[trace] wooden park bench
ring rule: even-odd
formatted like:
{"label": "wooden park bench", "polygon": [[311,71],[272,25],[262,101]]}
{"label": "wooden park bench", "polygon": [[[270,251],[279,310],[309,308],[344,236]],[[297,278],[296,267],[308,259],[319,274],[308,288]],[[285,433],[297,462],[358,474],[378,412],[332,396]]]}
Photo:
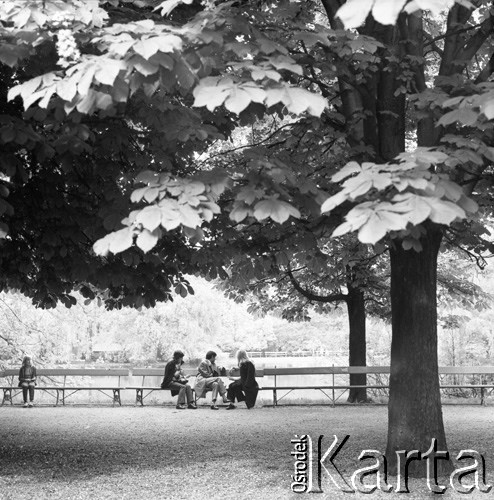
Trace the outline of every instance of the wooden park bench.
{"label": "wooden park bench", "polygon": [[[452,367],[439,367],[440,387],[443,390],[449,390],[456,391],[464,389],[475,391],[480,390],[480,404],[485,405],[485,398],[491,394],[494,389],[494,366],[454,366]],[[465,383],[464,381],[466,376],[471,376],[478,377],[478,382]]]}
{"label": "wooden park bench", "polygon": [[[347,382],[343,383],[335,379],[341,375],[360,374],[389,375],[389,367],[348,367],[329,366],[325,367],[313,367],[265,368],[263,372],[264,377],[273,377],[273,385],[263,385],[259,390],[268,391],[272,391],[273,397],[273,405],[277,406],[279,401],[294,391],[299,390],[318,390],[334,404],[340,399],[345,392],[353,388],[382,389],[388,389],[387,376],[385,382],[363,385],[351,385]],[[294,385],[285,383],[279,384],[279,377],[296,376],[306,376],[310,375],[328,375],[328,383],[324,384]],[[279,397],[278,391],[284,391],[283,395]],[[336,391],[342,391],[338,395]]]}
{"label": "wooden park bench", "polygon": [[[158,385],[153,385],[146,383],[146,379],[148,380],[152,377],[159,378],[159,384],[164,376],[164,368],[135,368],[131,370],[131,375],[134,377],[141,377],[140,385],[126,387],[126,389],[135,390],[135,405],[144,406],[144,400],[155,391],[168,391],[171,389],[163,389]],[[187,375],[192,375],[189,378],[191,387],[194,388],[195,376],[197,373],[197,369],[185,369],[184,372]],[[263,377],[264,370],[256,370],[256,378]],[[228,386],[229,380],[223,376],[226,385]]]}
{"label": "wooden park bench", "polygon": [[[353,388],[363,388],[382,391],[386,395],[389,389],[389,382],[390,366],[382,366],[352,367],[331,366],[329,367],[313,367],[265,368],[263,372],[264,377],[272,377],[272,384],[264,379],[265,384],[259,389],[263,391],[272,391],[273,397],[273,405],[277,406],[279,401],[294,391],[301,390],[317,390],[324,394],[334,405],[344,394]],[[485,399],[494,389],[494,367],[488,366],[457,366],[453,367],[439,367],[439,374],[440,390],[456,391],[465,389],[470,390],[480,390],[480,404],[485,404]],[[304,385],[297,385],[284,382],[280,385],[278,377],[297,376],[307,376],[310,375],[328,375],[328,384],[321,383]],[[364,374],[372,376],[372,382],[365,385],[352,385],[347,381],[350,374]],[[467,382],[463,381],[467,375],[480,377],[478,383]],[[279,397],[279,391],[285,392]],[[342,382],[342,376],[346,376]],[[453,382],[449,381],[453,378]]]}
{"label": "wooden park bench", "polygon": [[[56,407],[60,402],[64,405],[67,398],[79,391],[97,391],[112,399],[113,405],[117,403],[121,406],[121,392],[124,388],[121,383],[121,377],[128,377],[129,373],[129,369],[47,369],[39,368],[37,371],[37,383],[36,390],[40,390],[45,392],[54,397]],[[18,385],[18,369],[8,369],[0,373],[0,387],[3,392],[3,397],[1,405],[8,403],[13,404],[13,398],[19,394],[22,394],[22,390]],[[115,383],[99,386],[88,383],[88,379],[92,381],[98,378],[111,377],[115,379]]]}
{"label": "wooden park bench", "polygon": [[[162,389],[160,385],[164,375],[164,368],[135,368],[131,370],[132,377],[141,377],[141,381],[140,385],[129,386],[125,389],[134,390],[135,392],[135,405],[144,406],[144,400],[155,391],[170,391],[170,389]],[[152,377],[156,379],[154,384],[146,383],[146,380]],[[192,375],[196,370],[184,370],[186,375]]]}
{"label": "wooden park bench", "polygon": [[[305,390],[317,390],[326,396],[333,405],[347,392],[353,388],[363,388],[388,394],[390,368],[385,366],[353,367],[344,366],[268,368],[255,370],[261,391],[272,391],[273,405],[277,406],[280,401],[294,391]],[[106,369],[45,369],[41,368],[37,370],[38,380],[37,390],[42,390],[54,397],[56,406],[60,403],[64,405],[67,398],[79,391],[97,391],[109,397],[114,404],[121,405],[121,392],[127,390],[135,391],[135,405],[144,406],[144,400],[155,391],[169,391],[169,389],[161,389],[160,385],[164,372],[164,368]],[[486,366],[439,367],[440,389],[457,395],[466,389],[480,395],[480,404],[485,404],[485,398],[494,391],[494,367]],[[13,398],[22,393],[22,389],[18,387],[18,369],[8,369],[0,373],[0,388],[3,392],[2,405],[8,403],[13,404]],[[285,381],[287,376],[324,376],[326,381],[310,384],[299,385]],[[348,380],[350,374],[365,374],[371,378],[366,385],[351,385]],[[87,382],[104,377],[111,377],[115,379],[114,383],[101,386]],[[140,383],[136,385],[122,385],[122,377],[140,377]],[[187,369],[185,374],[195,376],[196,369]],[[474,381],[464,381],[467,376],[473,377]],[[189,382],[193,388],[194,380],[192,376]],[[150,377],[155,379],[149,383]],[[227,386],[229,380],[224,379]]]}

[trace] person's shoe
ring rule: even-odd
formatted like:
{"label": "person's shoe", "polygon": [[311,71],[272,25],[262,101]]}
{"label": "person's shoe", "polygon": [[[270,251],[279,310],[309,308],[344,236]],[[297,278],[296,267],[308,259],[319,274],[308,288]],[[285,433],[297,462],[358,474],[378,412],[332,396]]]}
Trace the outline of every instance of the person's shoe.
{"label": "person's shoe", "polygon": [[23,405],[23,407],[26,407],[24,408],[28,407],[28,403],[26,401]]}
{"label": "person's shoe", "polygon": [[227,406],[226,410],[232,410],[236,408],[236,406],[232,403],[231,403]]}
{"label": "person's shoe", "polygon": [[197,406],[193,403],[189,403],[187,406],[188,409],[197,409]]}
{"label": "person's shoe", "polygon": [[231,401],[225,397],[224,399],[223,397],[223,403],[226,404],[231,404]]}
{"label": "person's shoe", "polygon": [[216,404],[212,404],[214,405],[211,405],[211,410],[219,410],[219,408]]}
{"label": "person's shoe", "polygon": [[29,407],[33,407],[34,405],[34,403],[33,402],[29,402],[28,405]]}
{"label": "person's shoe", "polygon": [[181,410],[187,409],[185,408],[187,407],[183,404],[178,404],[177,406],[176,404],[176,409]]}

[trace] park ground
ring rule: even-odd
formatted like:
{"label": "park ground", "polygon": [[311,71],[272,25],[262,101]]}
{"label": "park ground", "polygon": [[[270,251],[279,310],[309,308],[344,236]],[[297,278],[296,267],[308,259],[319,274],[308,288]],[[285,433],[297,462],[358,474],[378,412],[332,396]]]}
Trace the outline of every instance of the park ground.
{"label": "park ground", "polygon": [[[357,458],[362,449],[375,449],[384,452],[386,443],[387,411],[386,406],[316,406],[264,408],[211,411],[208,406],[181,411],[169,406],[131,407],[78,406],[61,407],[39,406],[31,409],[18,406],[0,407],[0,500],[46,499],[223,499],[276,499],[313,497],[313,495],[292,493],[290,487],[294,464],[291,441],[295,434],[310,434],[316,442],[319,435],[324,435],[324,447],[328,448],[335,434],[341,439],[347,434],[351,436],[334,462],[346,477],[363,465]],[[450,450],[455,457],[460,449],[472,448],[483,454],[486,460],[487,480],[494,481],[494,406],[445,406],[443,411]],[[409,481],[410,494],[376,492],[370,495],[344,493],[338,490],[327,478],[323,476],[323,493],[315,498],[403,498],[420,499],[434,497],[427,488],[425,479],[413,479]],[[462,495],[449,488],[443,498],[489,498],[494,493]],[[390,477],[389,482],[396,485],[396,478]]]}

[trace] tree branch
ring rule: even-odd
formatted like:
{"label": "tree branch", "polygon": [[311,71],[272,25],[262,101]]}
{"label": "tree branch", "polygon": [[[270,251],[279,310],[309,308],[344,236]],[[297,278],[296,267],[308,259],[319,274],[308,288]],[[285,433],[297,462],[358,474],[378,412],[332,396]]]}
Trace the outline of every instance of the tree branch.
{"label": "tree branch", "polygon": [[442,37],[445,39],[443,55],[440,67],[439,74],[443,76],[448,76],[455,72],[456,68],[453,62],[456,56],[458,49],[458,26],[463,26],[469,18],[471,16],[472,10],[461,6],[459,4],[455,4],[450,10],[448,14],[446,34]]}
{"label": "tree branch", "polygon": [[[316,74],[313,66],[309,66],[310,78],[308,75],[304,75],[304,77],[313,83],[315,83],[319,88],[323,97],[327,98],[331,97],[330,86],[325,84],[318,78]],[[304,42],[301,40],[301,44],[303,51],[306,55],[310,55]]]}
{"label": "tree branch", "polygon": [[462,61],[468,61],[473,58],[473,57],[481,47],[486,40],[492,33],[494,26],[494,20],[492,15],[484,20],[477,31],[467,42],[463,47],[458,49],[454,59],[461,61],[461,66],[462,70],[466,67],[467,63]]}
{"label": "tree branch", "polygon": [[9,309],[12,314],[18,321],[21,324],[28,329],[36,331],[40,333],[44,333],[43,331],[33,326],[28,325],[22,321],[16,313],[10,306],[7,302],[2,299],[0,299],[0,301],[4,303],[5,306]]}
{"label": "tree branch", "polygon": [[[282,130],[288,127],[293,127],[298,123],[289,123],[283,125],[277,129],[268,136],[260,141],[256,143],[251,143],[227,150],[221,151],[215,154],[208,157],[200,162],[195,162],[198,166],[202,165],[207,161],[209,161],[217,157],[224,156],[242,149],[254,147],[261,145],[269,140]],[[281,144],[285,142],[285,140],[283,140],[267,146],[271,146]]]}
{"label": "tree branch", "polygon": [[435,52],[442,57],[444,54],[444,50],[440,48],[430,34],[424,31],[423,30],[423,35],[425,39],[429,41],[429,43],[424,43],[424,48],[430,45],[434,52]]}
{"label": "tree branch", "polygon": [[449,32],[443,35],[440,35],[436,37],[432,37],[432,35],[424,33],[429,41],[429,43],[426,43],[425,46],[429,45],[437,47],[436,42],[454,36],[471,31],[480,27],[481,23],[475,25],[464,28]]}
{"label": "tree branch", "polygon": [[289,265],[287,267],[287,273],[294,288],[297,291],[303,296],[312,301],[318,302],[331,303],[343,301],[347,301],[347,295],[342,293],[338,294],[333,294],[325,296],[321,296],[307,290],[302,287],[298,281],[294,277]]}
{"label": "tree branch", "polygon": [[[413,40],[413,42],[407,42],[407,50],[408,54],[417,57],[423,57],[423,33],[424,35],[422,15],[413,15],[407,17],[408,23],[408,40]],[[427,88],[424,71],[424,66],[423,62],[420,64],[416,64],[413,66],[414,70],[414,79],[417,92],[424,92]]]}
{"label": "tree branch", "polygon": [[494,73],[494,53],[493,53],[483,69],[481,71],[475,80],[475,84],[486,82],[490,76]]}
{"label": "tree branch", "polygon": [[482,270],[486,267],[487,263],[484,257],[480,255],[477,255],[455,242],[455,240],[450,238],[445,233],[445,238],[452,246],[457,248],[463,252],[466,253],[470,260],[475,262],[478,268]]}
{"label": "tree branch", "polygon": [[343,3],[338,0],[320,0],[326,12],[330,24],[333,29],[344,29],[343,25],[340,20],[335,17],[336,13]]}

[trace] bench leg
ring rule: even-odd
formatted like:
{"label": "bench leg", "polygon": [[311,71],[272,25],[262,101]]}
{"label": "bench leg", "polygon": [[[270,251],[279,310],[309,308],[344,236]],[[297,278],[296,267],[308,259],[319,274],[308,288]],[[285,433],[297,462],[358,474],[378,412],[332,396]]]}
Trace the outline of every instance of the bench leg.
{"label": "bench leg", "polygon": [[136,399],[135,403],[136,407],[139,403],[141,406],[145,406],[143,404],[143,390],[141,389],[136,389]]}
{"label": "bench leg", "polygon": [[120,389],[113,389],[113,404],[118,403],[120,407],[121,406]]}
{"label": "bench leg", "polygon": [[277,393],[276,389],[273,389],[273,406],[277,406]]}
{"label": "bench leg", "polygon": [[60,401],[62,402],[62,405],[65,405],[65,390],[63,389],[56,389],[56,402],[55,406],[58,406]]}
{"label": "bench leg", "polygon": [[3,391],[3,397],[1,405],[2,407],[5,403],[6,402],[10,402],[11,405],[13,405],[12,396],[12,389],[10,388],[4,388]]}

